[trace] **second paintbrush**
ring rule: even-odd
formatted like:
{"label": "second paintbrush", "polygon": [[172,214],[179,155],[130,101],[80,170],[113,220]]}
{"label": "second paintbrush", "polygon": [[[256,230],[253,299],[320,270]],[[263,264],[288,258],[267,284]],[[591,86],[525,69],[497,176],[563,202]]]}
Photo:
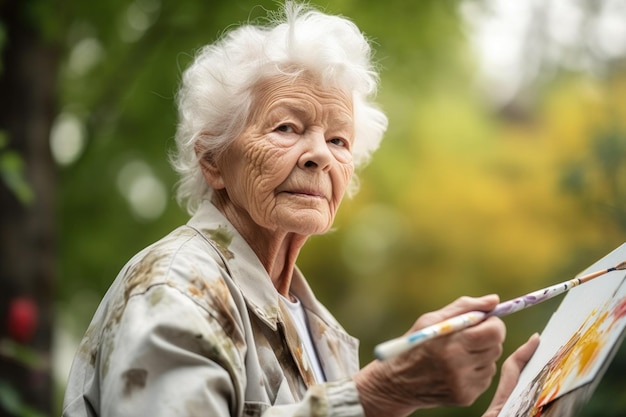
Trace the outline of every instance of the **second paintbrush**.
{"label": "second paintbrush", "polygon": [[567,291],[572,288],[612,271],[619,270],[626,270],[626,260],[613,267],[598,271],[535,291],[514,299],[500,303],[490,312],[473,311],[451,318],[439,323],[429,326],[407,335],[387,341],[376,346],[374,353],[379,360],[385,360],[396,356],[428,340],[458,331],[475,325],[492,316],[501,317],[510,314],[552,298]]}

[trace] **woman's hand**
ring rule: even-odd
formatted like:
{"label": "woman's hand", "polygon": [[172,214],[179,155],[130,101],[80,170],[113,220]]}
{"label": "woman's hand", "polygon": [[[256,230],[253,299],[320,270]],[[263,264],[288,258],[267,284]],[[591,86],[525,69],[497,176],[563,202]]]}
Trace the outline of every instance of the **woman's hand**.
{"label": "woman's hand", "polygon": [[538,334],[533,334],[530,339],[506,359],[502,366],[500,381],[493,399],[487,410],[482,417],[496,417],[499,413],[516,385],[521,372],[536,350],[539,344],[540,339]]}
{"label": "woman's hand", "polygon": [[[354,377],[366,415],[370,417],[386,416],[390,417],[407,415],[416,409],[448,405],[469,405],[488,388],[496,371],[496,363],[502,352],[502,343],[505,337],[505,326],[500,319],[492,317],[479,324],[455,333],[428,341],[394,358],[384,361],[375,361],[367,365]],[[408,332],[412,332],[460,314],[475,310],[488,312],[493,309],[499,300],[496,294],[479,298],[462,297],[440,310],[422,315]],[[516,371],[526,357],[520,352],[508,365],[509,371],[499,393],[498,402],[495,398],[491,409],[495,410],[502,406],[508,395],[509,387],[516,379]],[[496,415],[497,414],[485,414],[485,417]]]}

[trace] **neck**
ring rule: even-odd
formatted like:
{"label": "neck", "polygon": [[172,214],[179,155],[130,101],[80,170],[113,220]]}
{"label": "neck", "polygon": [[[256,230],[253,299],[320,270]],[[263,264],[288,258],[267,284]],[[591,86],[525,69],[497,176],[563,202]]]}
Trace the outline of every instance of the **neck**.
{"label": "neck", "polygon": [[271,279],[274,286],[281,295],[288,297],[297,258],[300,250],[307,240],[307,236],[264,228],[255,223],[249,215],[238,210],[231,204],[223,204],[223,200],[214,196],[213,201],[216,206],[234,226],[258,257]]}

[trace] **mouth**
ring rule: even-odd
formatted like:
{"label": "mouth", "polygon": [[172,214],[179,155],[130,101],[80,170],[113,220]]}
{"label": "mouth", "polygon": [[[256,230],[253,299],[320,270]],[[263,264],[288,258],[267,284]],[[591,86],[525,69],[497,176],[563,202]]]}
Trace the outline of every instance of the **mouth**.
{"label": "mouth", "polygon": [[299,196],[309,198],[314,198],[325,199],[325,197],[324,193],[314,190],[290,190],[288,191],[284,191],[287,193],[295,196]]}

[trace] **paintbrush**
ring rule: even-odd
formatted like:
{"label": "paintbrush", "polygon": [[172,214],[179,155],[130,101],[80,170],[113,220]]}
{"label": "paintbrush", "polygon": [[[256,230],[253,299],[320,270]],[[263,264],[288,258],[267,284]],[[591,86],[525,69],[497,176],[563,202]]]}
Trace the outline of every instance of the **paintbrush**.
{"label": "paintbrush", "polygon": [[380,360],[390,359],[428,340],[467,328],[475,325],[493,316],[502,317],[550,299],[575,287],[607,273],[618,270],[626,270],[626,260],[608,269],[601,270],[557,284],[535,291],[513,299],[499,303],[491,312],[473,311],[451,318],[409,334],[387,341],[376,346],[374,352],[376,357]]}

